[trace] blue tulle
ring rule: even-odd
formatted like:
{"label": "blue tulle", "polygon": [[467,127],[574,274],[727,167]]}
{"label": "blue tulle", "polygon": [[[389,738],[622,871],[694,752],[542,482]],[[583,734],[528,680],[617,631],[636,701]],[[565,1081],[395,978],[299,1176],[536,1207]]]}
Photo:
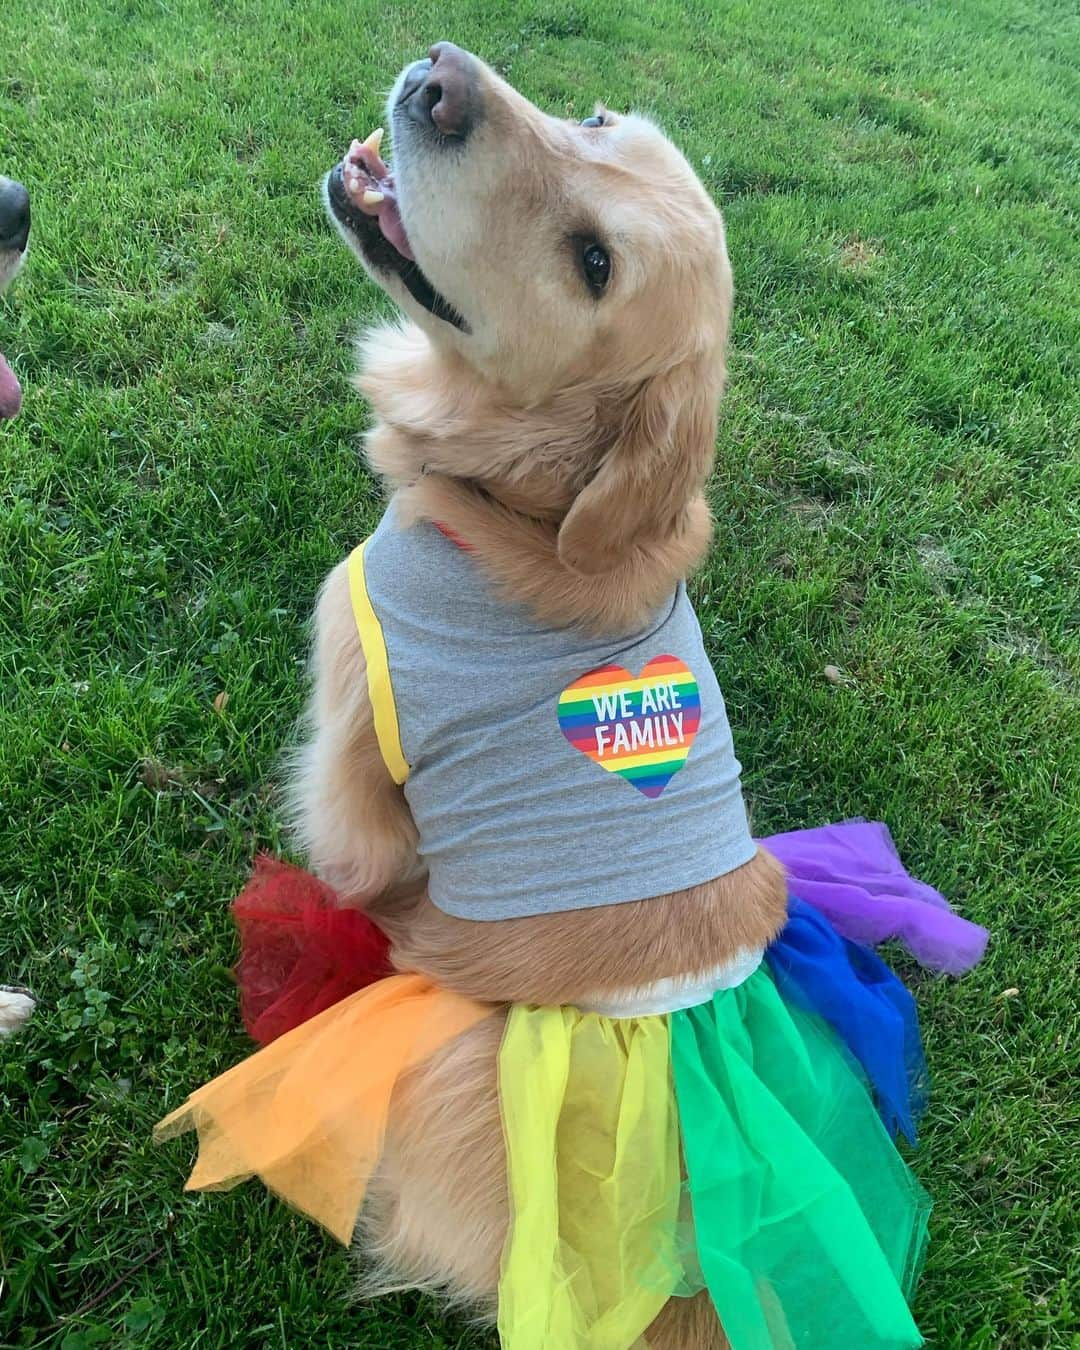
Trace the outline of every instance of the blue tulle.
{"label": "blue tulle", "polygon": [[873,1088],[883,1123],[894,1138],[900,1132],[912,1143],[927,1100],[928,1078],[914,999],[888,966],[867,948],[843,938],[813,906],[791,896],[788,921],[778,938],[767,950],[767,958],[781,996],[826,1019],[862,1066]]}

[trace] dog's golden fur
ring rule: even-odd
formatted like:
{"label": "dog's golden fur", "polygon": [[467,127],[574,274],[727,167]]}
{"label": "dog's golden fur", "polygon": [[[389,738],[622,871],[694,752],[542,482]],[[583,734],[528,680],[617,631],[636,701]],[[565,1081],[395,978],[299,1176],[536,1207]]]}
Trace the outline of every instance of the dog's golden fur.
{"label": "dog's golden fur", "polygon": [[[528,366],[530,324],[519,320],[512,360],[500,367],[498,341],[486,341],[486,304],[505,330],[513,319],[498,309],[498,277],[485,276],[480,313],[471,314],[477,345],[421,310],[392,278],[376,276],[414,320],[377,329],[363,340],[360,386],[376,415],[366,446],[369,461],[412,517],[440,521],[470,543],[474,561],[507,597],[529,606],[541,620],[618,635],[632,631],[704,556],[712,528],[702,489],[712,461],[730,303],[730,280],[721,219],[684,160],[654,127],[630,118],[620,140],[615,123],[602,157],[608,234],[621,240],[624,290],[563,315],[568,359],[560,364],[543,305],[537,302],[536,370]],[[740,869],[701,887],[612,907],[487,923],[451,918],[430,903],[409,808],[379,754],[344,564],[330,573],[317,603],[310,738],[297,757],[293,791],[298,832],[311,864],[350,903],[362,903],[390,935],[397,967],[425,972],[442,984],[491,1003],[571,1003],[671,976],[700,972],[773,937],[784,919],[786,898],[781,867],[763,850]],[[411,1074],[395,1095],[385,1156],[370,1190],[363,1225],[371,1288],[426,1286],[492,1312],[508,1215],[495,1066],[503,1015],[499,1012]],[[567,210],[566,196],[596,192],[597,141],[541,114],[484,67],[478,66],[485,107],[500,137],[469,144],[466,156],[511,158],[498,182],[527,181],[531,201],[553,181],[549,160],[557,160],[558,181],[545,204],[548,215]],[[655,1350],[711,1350],[726,1343],[710,1303],[672,1300],[648,1335]],[[437,286],[467,313],[468,250],[458,260],[447,245],[433,261]],[[456,217],[476,210],[474,181],[462,198],[442,197],[443,233],[453,237]],[[403,216],[425,271],[421,204]],[[548,257],[528,218],[521,227],[543,267]],[[501,304],[526,313],[530,300],[507,287]],[[398,151],[397,174],[417,174]]]}

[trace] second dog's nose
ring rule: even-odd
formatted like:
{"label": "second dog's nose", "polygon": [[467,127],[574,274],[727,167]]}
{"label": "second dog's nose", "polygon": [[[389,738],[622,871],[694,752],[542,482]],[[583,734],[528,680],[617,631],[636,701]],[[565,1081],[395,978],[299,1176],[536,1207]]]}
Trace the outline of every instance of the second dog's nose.
{"label": "second dog's nose", "polygon": [[30,229],[30,197],[22,184],[0,177],[0,249],[22,251],[26,246]]}
{"label": "second dog's nose", "polygon": [[442,136],[462,138],[467,135],[475,120],[477,100],[474,60],[469,54],[450,42],[440,42],[431,47],[428,61],[417,62],[410,71],[402,87],[399,102],[416,122],[433,126]]}

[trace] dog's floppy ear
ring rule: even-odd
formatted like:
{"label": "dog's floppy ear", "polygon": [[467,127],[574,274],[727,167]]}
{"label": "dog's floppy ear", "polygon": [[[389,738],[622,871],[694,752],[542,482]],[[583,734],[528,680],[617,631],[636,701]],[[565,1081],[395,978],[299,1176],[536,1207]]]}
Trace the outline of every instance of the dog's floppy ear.
{"label": "dog's floppy ear", "polygon": [[563,564],[579,574],[596,575],[613,571],[639,551],[668,542],[682,533],[690,506],[701,489],[710,470],[715,449],[716,407],[722,376],[701,359],[690,359],[642,383],[630,398],[616,434],[594,477],[577,496],[558,533],[558,555]]}

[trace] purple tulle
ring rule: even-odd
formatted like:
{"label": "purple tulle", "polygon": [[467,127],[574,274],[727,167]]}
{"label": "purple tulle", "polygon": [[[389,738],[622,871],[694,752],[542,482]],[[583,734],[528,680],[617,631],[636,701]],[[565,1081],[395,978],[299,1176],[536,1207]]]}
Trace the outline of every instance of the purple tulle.
{"label": "purple tulle", "polygon": [[938,891],[909,875],[902,865],[887,828],[883,823],[856,821],[776,834],[761,841],[788,870],[790,890],[823,914],[843,937],[870,946],[892,939],[904,943],[922,966],[955,975],[972,968],[983,955],[989,936],[987,930],[957,915]]}

